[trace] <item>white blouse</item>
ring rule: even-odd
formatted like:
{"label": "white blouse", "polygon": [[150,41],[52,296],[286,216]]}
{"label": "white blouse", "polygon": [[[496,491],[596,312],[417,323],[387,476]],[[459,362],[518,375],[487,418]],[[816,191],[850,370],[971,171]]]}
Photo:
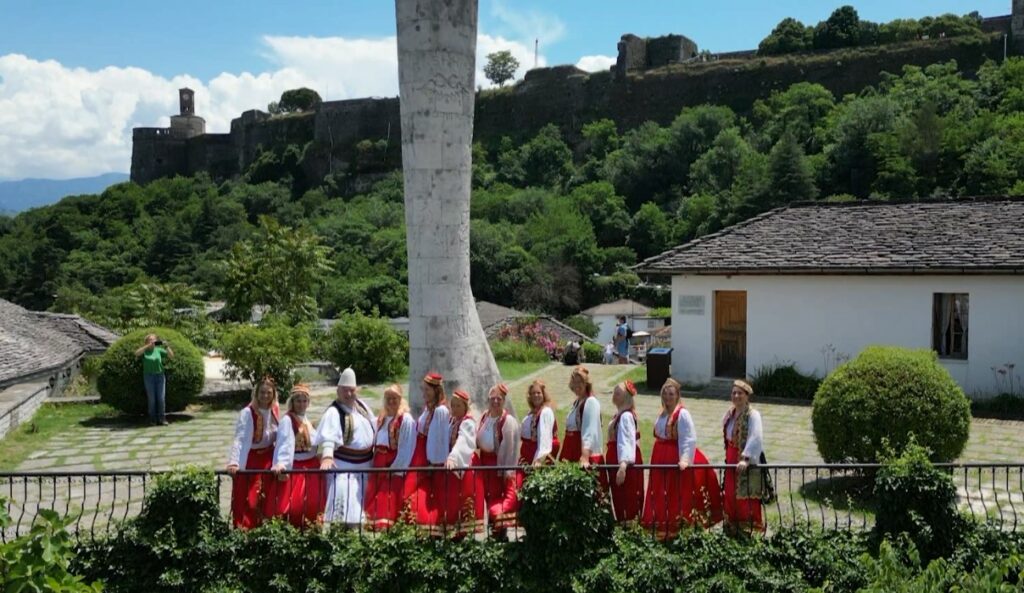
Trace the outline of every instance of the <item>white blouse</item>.
{"label": "white blouse", "polygon": [[[427,437],[426,446],[426,454],[429,463],[433,465],[443,465],[447,459],[451,448],[450,439],[450,412],[447,406],[442,405],[436,407],[431,418],[430,411],[425,407],[416,423],[417,431]],[[429,427],[427,424],[429,418]]]}
{"label": "white blouse", "polygon": [[[324,413],[319,422],[314,440],[318,445],[322,445],[322,458],[333,458],[334,449],[343,445],[345,441],[344,427],[342,427],[338,410],[332,405]],[[365,410],[365,414],[347,406],[341,406],[353,419],[352,427],[353,431],[348,447],[352,449],[369,449],[373,447],[374,433],[374,425],[372,421],[372,410],[363,402],[359,400]]]}
{"label": "white blouse", "polygon": [[541,412],[539,422],[534,423],[537,428],[537,436],[535,437],[537,441],[537,451],[534,460],[543,459],[552,453],[553,447],[553,434],[555,418],[553,410],[549,406],[544,406]]}
{"label": "white blouse", "polygon": [[581,428],[577,420],[579,399],[575,400],[566,418],[566,431],[579,431],[581,434],[582,448],[590,450],[594,454],[602,449],[602,434],[600,403],[596,397],[591,396],[585,398]]}
{"label": "white blouse", "polygon": [[[632,464],[636,462],[637,432],[636,422],[633,414],[627,411],[620,413],[616,433],[616,438],[615,442],[617,455],[619,463],[623,463]],[[616,420],[613,418],[612,423]]]}
{"label": "white blouse", "polygon": [[512,414],[507,415],[503,426],[500,446],[497,442],[497,428],[500,418],[493,418],[486,412],[481,420],[479,429],[477,433],[477,446],[483,451],[497,453],[497,466],[511,466],[516,465],[520,441],[520,434],[519,423]]}
{"label": "white blouse", "polygon": [[262,415],[263,434],[256,444],[252,443],[254,427],[251,409],[247,406],[240,411],[236,425],[234,438],[229,453],[229,460],[228,465],[235,465],[242,469],[246,468],[249,451],[255,449],[262,449],[273,445],[277,436],[278,422],[274,419],[271,409],[259,409],[258,413]]}
{"label": "white blouse", "polygon": [[450,452],[447,456],[447,461],[450,461],[455,468],[465,468],[471,465],[473,455],[476,450],[476,423],[471,417],[467,416],[459,421],[458,435],[454,444]]}
{"label": "white blouse", "polygon": [[[677,440],[679,455],[680,459],[685,459],[688,463],[692,465],[697,446],[697,437],[693,420],[689,412],[685,408],[680,411],[678,416],[676,425],[677,431]],[[671,414],[662,413],[659,417],[655,425],[655,433],[658,439],[668,439],[667,423]]]}
{"label": "white blouse", "polygon": [[[398,430],[397,455],[389,467],[393,469],[404,469],[408,467],[414,453],[416,439],[415,434],[415,421],[409,413],[404,413],[401,417],[401,425]],[[375,441],[376,446],[390,447],[390,426],[395,420],[395,416],[388,416],[376,432]]]}
{"label": "white blouse", "polygon": [[291,419],[285,414],[278,428],[274,453],[273,466],[282,465],[288,470],[293,469],[294,461],[304,461],[316,457],[316,450],[318,443],[315,442],[315,431],[305,416],[300,417],[300,421],[308,425],[311,442],[311,451],[301,452],[295,452],[295,436]]}
{"label": "white blouse", "polygon": [[[748,417],[747,442],[745,448],[741,453],[741,457],[746,457],[752,465],[760,462],[760,458],[763,451],[763,426],[760,412],[754,409],[750,409]],[[732,435],[735,423],[735,418],[730,418],[727,423],[725,429],[727,435]]]}

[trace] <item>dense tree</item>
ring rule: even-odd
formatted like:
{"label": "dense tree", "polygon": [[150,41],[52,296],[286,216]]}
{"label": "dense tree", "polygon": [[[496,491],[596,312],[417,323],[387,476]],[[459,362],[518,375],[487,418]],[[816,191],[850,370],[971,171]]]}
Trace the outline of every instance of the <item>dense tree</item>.
{"label": "dense tree", "polygon": [[608,247],[623,245],[629,230],[631,222],[624,198],[615,194],[614,186],[607,182],[594,182],[575,188],[569,196],[580,212],[590,220],[599,246]]}
{"label": "dense tree", "polygon": [[278,111],[282,113],[287,113],[309,111],[317,107],[322,101],[320,95],[314,90],[304,87],[301,88],[288,90],[283,92],[277,106]]}
{"label": "dense tree", "polygon": [[817,189],[814,183],[812,168],[799,144],[793,136],[787,134],[773,147],[769,156],[770,192],[770,202],[766,205],[777,206],[811,200],[817,197]]}
{"label": "dense tree", "polygon": [[631,230],[626,243],[636,252],[638,259],[642,260],[662,252],[671,247],[672,232],[667,215],[656,205],[652,203],[645,203],[634,216]]}
{"label": "dense tree", "polygon": [[821,22],[815,27],[812,42],[814,49],[832,49],[855,46],[859,44],[861,36],[859,15],[854,7],[847,5],[835,10],[826,21]]}
{"label": "dense tree", "polygon": [[785,133],[792,134],[807,152],[819,152],[825,119],[835,108],[835,99],[831,92],[819,84],[813,83],[797,83],[782,92],[773,92],[768,99],[757,101],[753,108],[753,118],[760,128],[760,146],[764,149],[775,145]]}
{"label": "dense tree", "polygon": [[787,17],[782,20],[772,31],[770,35],[761,41],[758,48],[758,54],[765,55],[773,55],[791,53],[807,50],[811,47],[813,28],[806,26],[796,19]]}
{"label": "dense tree", "polygon": [[503,50],[486,55],[487,62],[484,67],[483,71],[486,77],[493,83],[501,87],[508,81],[514,78],[516,71],[520,65],[517,59],[513,56],[509,50]]}

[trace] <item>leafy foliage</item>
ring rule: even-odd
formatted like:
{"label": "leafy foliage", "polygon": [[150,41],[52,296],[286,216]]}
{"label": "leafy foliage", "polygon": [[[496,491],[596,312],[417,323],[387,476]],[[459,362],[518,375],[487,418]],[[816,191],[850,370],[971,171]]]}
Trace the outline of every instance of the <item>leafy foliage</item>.
{"label": "leafy foliage", "polygon": [[[55,511],[48,509],[39,509],[36,519],[27,534],[0,543],[0,590],[10,593],[97,593],[103,590],[99,583],[86,584],[81,576],[76,576],[69,568],[73,557],[73,549],[67,527],[74,518],[61,518]],[[5,530],[12,524],[7,509],[7,500],[0,498],[0,530]]]}
{"label": "leafy foliage", "polygon": [[519,63],[509,50],[502,50],[500,51],[491,53],[486,56],[487,62],[484,67],[483,71],[485,76],[492,82],[502,87],[508,81],[514,78],[516,70],[519,68]]}
{"label": "leafy foliage", "polygon": [[174,330],[158,327],[137,329],[125,335],[112,345],[103,356],[97,379],[97,386],[101,401],[127,414],[142,415],[147,414],[147,397],[144,389],[142,360],[134,355],[136,350],[143,345],[145,336],[152,333],[157,335],[174,350],[175,357],[164,361],[166,380],[166,412],[176,412],[184,410],[202,391],[205,375],[202,353],[183,336]]}
{"label": "leafy foliage", "polygon": [[591,338],[596,338],[600,331],[600,327],[587,316],[577,314],[563,319],[562,323]]}
{"label": "leafy foliage", "polygon": [[314,90],[304,87],[301,88],[288,90],[283,92],[278,102],[269,104],[268,110],[271,114],[299,112],[312,110],[318,106],[322,101],[320,95]]}
{"label": "leafy foliage", "polygon": [[489,343],[495,361],[527,362],[545,362],[550,360],[551,356],[543,348],[538,345],[515,339],[501,339],[492,341]]}
{"label": "leafy foliage", "polygon": [[340,368],[351,366],[356,372],[361,382],[367,383],[380,382],[396,378],[405,370],[408,358],[408,341],[406,337],[395,330],[387,320],[375,314],[369,316],[359,312],[342,314],[327,332],[318,348],[324,357]]}
{"label": "leafy foliage", "polygon": [[272,376],[280,389],[285,391],[289,389],[293,382],[293,369],[299,363],[309,360],[311,353],[309,330],[305,325],[291,326],[279,318],[264,319],[259,326],[241,324],[225,331],[221,339],[221,351],[227,361],[225,368],[225,376],[233,380],[245,380],[254,385],[265,376]]}
{"label": "leafy foliage", "polygon": [[970,423],[970,402],[946,369],[939,364],[933,351],[884,346],[873,346],[865,349],[854,359],[841,365],[824,380],[815,397],[812,415],[813,430],[819,451],[826,461],[874,462],[885,445],[900,450],[908,445],[911,433],[920,445],[929,450],[935,461],[952,461],[962,452],[967,442]]}
{"label": "leafy foliage", "polygon": [[796,399],[809,401],[813,400],[816,392],[822,381],[816,377],[803,374],[796,367],[794,363],[776,363],[763,366],[756,370],[752,379],[754,390],[758,397],[771,397]]}

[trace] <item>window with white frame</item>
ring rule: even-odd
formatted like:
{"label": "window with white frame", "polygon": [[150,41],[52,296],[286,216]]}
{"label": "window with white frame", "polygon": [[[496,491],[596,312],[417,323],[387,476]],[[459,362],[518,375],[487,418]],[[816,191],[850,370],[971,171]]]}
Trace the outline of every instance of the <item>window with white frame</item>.
{"label": "window with white frame", "polygon": [[968,359],[969,295],[965,293],[935,293],[933,297],[933,348],[938,354],[940,358],[961,359]]}

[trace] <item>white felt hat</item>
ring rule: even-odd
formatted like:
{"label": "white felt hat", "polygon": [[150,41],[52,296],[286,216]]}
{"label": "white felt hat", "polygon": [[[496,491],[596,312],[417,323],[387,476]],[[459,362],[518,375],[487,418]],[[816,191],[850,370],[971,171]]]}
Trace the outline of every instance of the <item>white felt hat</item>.
{"label": "white felt hat", "polygon": [[357,387],[357,383],[356,376],[354,371],[351,367],[347,367],[341,374],[339,379],[338,386],[351,387]]}

